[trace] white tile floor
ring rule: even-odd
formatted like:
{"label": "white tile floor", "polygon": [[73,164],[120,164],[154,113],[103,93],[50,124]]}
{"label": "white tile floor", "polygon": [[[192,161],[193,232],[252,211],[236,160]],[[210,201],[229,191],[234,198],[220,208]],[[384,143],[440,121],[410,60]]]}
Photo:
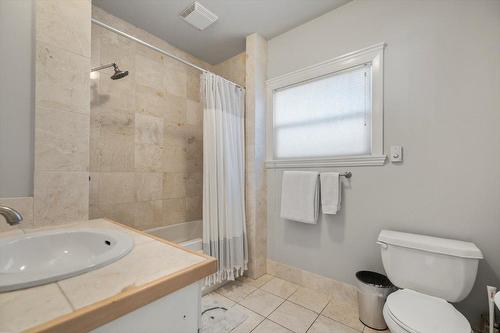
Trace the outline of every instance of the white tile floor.
{"label": "white tile floor", "polygon": [[351,301],[342,299],[331,299],[326,295],[281,279],[269,275],[265,275],[256,280],[246,278],[229,284],[203,297],[203,303],[217,302],[222,304],[226,307],[232,307],[248,315],[247,319],[233,330],[232,333],[306,333],[370,333],[377,332],[366,327],[358,320],[357,305]]}

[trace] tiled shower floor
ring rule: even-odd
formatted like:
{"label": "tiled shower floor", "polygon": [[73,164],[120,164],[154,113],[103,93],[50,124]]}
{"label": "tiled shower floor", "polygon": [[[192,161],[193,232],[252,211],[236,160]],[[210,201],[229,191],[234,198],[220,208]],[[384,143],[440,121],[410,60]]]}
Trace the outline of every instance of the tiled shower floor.
{"label": "tiled shower floor", "polygon": [[[265,275],[256,280],[246,278],[230,283],[203,297],[204,304],[214,300],[227,308],[233,308],[248,315],[247,319],[230,332],[237,333],[288,333],[292,332],[299,333],[342,333],[377,332],[363,325],[358,319],[357,311],[352,310],[352,305],[346,304],[318,292],[269,275]],[[387,333],[390,331],[381,331]]]}

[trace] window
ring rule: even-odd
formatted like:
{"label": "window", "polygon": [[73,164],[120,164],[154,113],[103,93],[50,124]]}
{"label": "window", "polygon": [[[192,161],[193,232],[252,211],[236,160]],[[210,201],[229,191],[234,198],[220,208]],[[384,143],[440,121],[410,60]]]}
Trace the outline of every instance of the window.
{"label": "window", "polygon": [[275,153],[276,158],[326,157],[348,155],[364,155],[371,154],[371,65],[363,65],[358,67],[330,75],[276,91],[274,95],[274,121]]}
{"label": "window", "polygon": [[384,45],[378,45],[268,81],[268,102],[271,118],[268,125],[271,141],[268,141],[268,167],[297,166],[301,164],[338,165],[379,165],[384,163],[385,157],[382,146],[382,55]]}

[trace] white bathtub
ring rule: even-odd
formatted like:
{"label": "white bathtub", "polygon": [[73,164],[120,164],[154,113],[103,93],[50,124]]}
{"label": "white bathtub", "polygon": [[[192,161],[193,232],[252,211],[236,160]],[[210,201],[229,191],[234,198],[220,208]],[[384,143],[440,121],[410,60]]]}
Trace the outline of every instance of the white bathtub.
{"label": "white bathtub", "polygon": [[203,224],[201,220],[188,222],[162,227],[153,228],[145,231],[153,235],[172,242],[178,243],[192,250],[198,251],[202,249],[202,233]]}
{"label": "white bathtub", "polygon": [[202,251],[202,238],[197,238],[188,241],[182,242],[179,244],[194,251]]}
{"label": "white bathtub", "polygon": [[[202,251],[203,223],[201,219],[197,221],[193,221],[162,227],[153,228],[145,231],[153,235],[172,242],[178,243],[194,251]],[[227,283],[226,281],[209,287],[205,286],[202,287],[202,293],[205,295],[217,289]]]}

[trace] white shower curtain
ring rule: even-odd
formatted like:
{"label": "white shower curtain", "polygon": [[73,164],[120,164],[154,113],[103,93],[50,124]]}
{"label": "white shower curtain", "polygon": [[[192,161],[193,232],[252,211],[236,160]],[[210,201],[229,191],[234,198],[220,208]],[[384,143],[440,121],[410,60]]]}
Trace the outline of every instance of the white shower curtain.
{"label": "white shower curtain", "polygon": [[203,248],[205,253],[218,259],[218,272],[206,279],[206,284],[210,285],[241,276],[247,268],[248,260],[248,254],[246,234],[245,212],[244,123],[244,91],[233,84],[216,75],[209,73],[203,73],[201,87],[204,107],[203,114]]}

